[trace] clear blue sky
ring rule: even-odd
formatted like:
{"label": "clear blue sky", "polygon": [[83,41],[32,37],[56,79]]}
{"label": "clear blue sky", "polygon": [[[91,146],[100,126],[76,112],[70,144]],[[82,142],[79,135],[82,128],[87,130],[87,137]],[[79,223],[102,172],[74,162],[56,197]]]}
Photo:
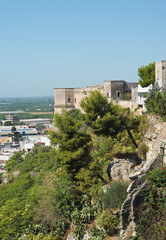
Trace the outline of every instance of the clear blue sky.
{"label": "clear blue sky", "polygon": [[131,0],[121,0],[117,1],[113,0],[0,0],[0,97],[47,96],[53,95],[54,88],[63,87],[81,87],[96,84],[101,84],[105,80],[124,80],[130,82],[137,82],[139,79],[137,73],[138,67],[154,61],[166,60],[166,0],[141,0],[137,1]]}

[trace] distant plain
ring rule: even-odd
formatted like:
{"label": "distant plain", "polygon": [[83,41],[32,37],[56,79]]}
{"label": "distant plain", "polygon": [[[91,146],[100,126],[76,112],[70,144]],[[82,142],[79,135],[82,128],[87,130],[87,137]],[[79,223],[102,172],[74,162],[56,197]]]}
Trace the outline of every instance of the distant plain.
{"label": "distant plain", "polygon": [[6,115],[11,114],[13,114],[17,116],[21,119],[32,118],[53,118],[54,104],[54,97],[31,97],[27,98],[4,98],[0,99],[0,119],[6,120]]}

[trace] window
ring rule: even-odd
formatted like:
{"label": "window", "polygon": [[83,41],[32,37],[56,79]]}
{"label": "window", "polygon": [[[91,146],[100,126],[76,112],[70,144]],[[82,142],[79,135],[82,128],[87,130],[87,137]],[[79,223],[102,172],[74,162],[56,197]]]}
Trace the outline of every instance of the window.
{"label": "window", "polygon": [[109,92],[107,92],[107,97],[109,97]]}
{"label": "window", "polygon": [[120,98],[121,96],[121,92],[118,91],[117,94],[117,98]]}
{"label": "window", "polygon": [[159,71],[157,71],[157,81],[159,81]]}
{"label": "window", "polygon": [[75,104],[76,102],[76,97],[75,99]]}
{"label": "window", "polygon": [[69,96],[67,99],[67,103],[71,103],[71,98]]}

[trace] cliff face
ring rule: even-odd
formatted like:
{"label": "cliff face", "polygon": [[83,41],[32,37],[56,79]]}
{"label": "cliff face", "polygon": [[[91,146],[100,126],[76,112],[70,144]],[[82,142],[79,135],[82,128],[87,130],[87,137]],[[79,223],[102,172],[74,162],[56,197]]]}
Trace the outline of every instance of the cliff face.
{"label": "cliff face", "polygon": [[129,240],[131,236],[136,236],[136,227],[138,219],[137,218],[137,210],[144,200],[140,197],[141,195],[142,190],[146,188],[147,184],[146,178],[146,174],[150,171],[162,165],[161,156],[157,156],[157,157],[151,160],[144,162],[143,167],[138,170],[130,175],[129,176],[129,177],[132,181],[127,191],[128,195],[121,209],[121,231],[120,235],[123,240]]}
{"label": "cliff face", "polygon": [[149,160],[153,158],[159,154],[160,152],[160,147],[162,142],[165,142],[166,144],[166,122],[163,122],[160,117],[156,116],[150,116],[148,117],[149,121],[149,126],[145,133],[144,137],[144,141],[149,148],[149,152],[147,154],[147,160]]}
{"label": "cliff face", "polygon": [[163,160],[161,155],[159,155],[160,151],[161,144],[166,142],[166,122],[164,122],[157,116],[149,116],[149,126],[145,133],[144,137],[144,141],[149,148],[149,152],[147,154],[147,161],[143,163],[137,167],[138,171],[134,171],[128,176],[132,181],[127,191],[128,195],[122,207],[121,212],[121,239],[126,240],[130,239],[131,236],[136,236],[137,216],[137,210],[144,200],[140,198],[141,193],[143,189],[147,186],[146,175],[149,171],[166,164],[165,158],[163,164],[162,160]]}

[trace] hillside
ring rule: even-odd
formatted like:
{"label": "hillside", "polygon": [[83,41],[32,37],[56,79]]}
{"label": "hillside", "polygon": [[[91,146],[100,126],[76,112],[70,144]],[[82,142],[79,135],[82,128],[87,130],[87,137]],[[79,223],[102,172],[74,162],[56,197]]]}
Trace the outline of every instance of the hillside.
{"label": "hillside", "polygon": [[[17,152],[8,162],[6,166],[6,174],[1,176],[0,195],[0,239],[5,240],[11,239],[28,240],[37,240],[88,239],[95,240],[118,239],[119,234],[122,229],[122,212],[120,213],[121,207],[128,196],[126,190],[130,193],[128,186],[138,185],[146,179],[147,184],[144,193],[140,192],[140,196],[137,200],[142,199],[139,204],[133,205],[138,207],[136,225],[138,234],[137,239],[147,239],[150,234],[155,230],[154,240],[157,235],[162,239],[162,235],[165,230],[163,224],[165,220],[164,216],[165,186],[165,176],[166,168],[162,167],[151,172],[146,171],[144,176],[141,169],[146,167],[150,160],[149,158],[143,164],[137,154],[137,146],[146,140],[146,135],[148,131],[147,118],[144,116],[137,116],[125,109],[107,102],[105,98],[96,92],[89,97],[85,99],[83,103],[85,112],[82,114],[78,111],[63,112],[62,115],[55,114],[54,119],[54,123],[58,130],[50,133],[50,138],[52,143],[52,147],[35,146],[32,151],[28,153],[22,152]],[[153,213],[153,227],[149,227],[148,219]],[[142,217],[146,228],[145,238],[144,233],[141,229],[141,225]],[[148,218],[143,218],[142,209],[147,214]],[[139,153],[144,156],[148,150]],[[125,220],[126,229],[129,223]],[[136,177],[131,178],[132,174]]]}

